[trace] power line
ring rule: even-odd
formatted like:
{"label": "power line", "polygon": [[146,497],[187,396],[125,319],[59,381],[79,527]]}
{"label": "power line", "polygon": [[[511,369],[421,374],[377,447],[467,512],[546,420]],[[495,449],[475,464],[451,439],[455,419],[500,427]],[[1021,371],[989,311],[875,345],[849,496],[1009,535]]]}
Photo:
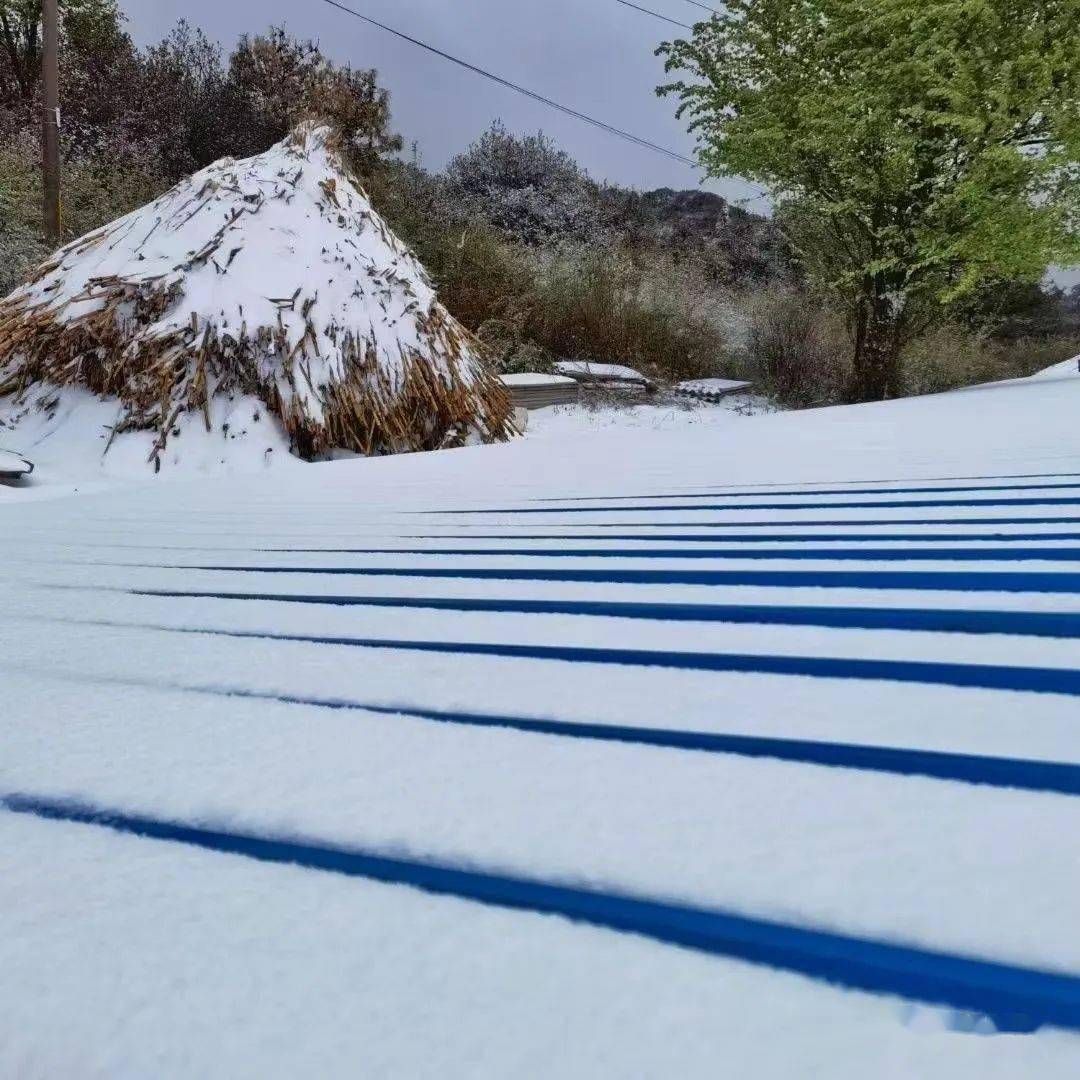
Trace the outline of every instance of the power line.
{"label": "power line", "polygon": [[598,119],[555,101],[408,35],[359,12],[335,0],[323,0],[324,3],[388,33],[511,90],[524,95],[531,99],[635,144],[662,154],[694,169],[701,169],[699,163],[686,156],[606,123]]}
{"label": "power line", "polygon": [[697,1],[699,0],[685,0],[694,6],[717,15],[721,15],[722,12]]}
{"label": "power line", "polygon": [[690,25],[684,23],[652,10],[626,0],[615,0],[622,5],[676,26],[689,30],[694,28]]}

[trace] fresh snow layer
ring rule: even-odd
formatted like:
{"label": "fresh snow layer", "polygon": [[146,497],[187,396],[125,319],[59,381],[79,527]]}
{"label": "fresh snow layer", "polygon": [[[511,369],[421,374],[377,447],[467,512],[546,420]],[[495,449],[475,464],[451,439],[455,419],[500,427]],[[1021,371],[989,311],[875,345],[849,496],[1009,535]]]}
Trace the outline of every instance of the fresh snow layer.
{"label": "fresh snow layer", "polygon": [[[581,408],[538,411],[528,438],[500,446],[272,469],[233,478],[110,486],[34,503],[34,489],[0,489],[0,797],[19,793],[228,831],[359,848],[388,856],[723,911],[815,930],[1080,977],[1078,796],[919,775],[572,737],[574,726],[593,724],[811,742],[1080,767],[1076,696],[911,683],[415,651],[410,643],[606,649],[1076,671],[1080,638],[424,608],[423,599],[732,605],[1080,616],[1080,486],[1080,387],[1074,366],[1049,376],[880,405],[744,416],[729,407],[619,411],[610,423]],[[876,995],[555,917],[511,910],[0,810],[0,1075],[341,1076],[716,1076],[792,1077],[1073,1077],[1080,1035],[1049,1027],[1027,1036],[996,1033],[986,1017],[888,995]],[[747,570],[865,574],[871,587],[622,583],[625,571]],[[958,573],[1057,575],[1065,592],[967,591]],[[416,710],[546,719],[568,725],[562,735],[434,721]],[[28,447],[58,495],[66,457],[54,434]],[[874,575],[915,567],[937,588],[885,588]],[[934,552],[918,565],[874,560],[884,547]],[[313,602],[318,598],[416,601],[402,608]],[[544,572],[592,570],[595,581],[544,580]],[[1003,555],[1019,545],[1048,555],[1012,563]],[[760,563],[742,553],[764,547],[786,556]],[[724,550],[695,560],[670,551]],[[806,562],[807,548],[839,556]],[[955,548],[989,556],[963,563]]]}
{"label": "fresh snow layer", "polygon": [[49,412],[16,407],[8,401],[0,401],[0,422],[6,416],[13,421],[9,441],[17,439],[20,452],[36,464],[28,485],[18,491],[18,497],[44,497],[102,488],[121,482],[173,480],[258,473],[277,468],[302,468],[302,463],[290,453],[288,442],[280,425],[259,399],[250,396],[212,398],[209,404],[212,430],[208,433],[202,413],[178,416],[173,434],[162,453],[163,474],[155,479],[148,461],[156,443],[155,431],[126,432],[113,438],[106,454],[112,430],[122,414],[119,402],[104,401],[75,386],[53,393],[57,404]]}
{"label": "fresh snow layer", "polygon": [[1051,366],[1029,377],[1029,381],[1034,380],[1055,380],[1059,378],[1077,374],[1080,366],[1080,354],[1067,360]]}
{"label": "fresh snow layer", "polygon": [[750,390],[752,383],[745,381],[716,378],[706,378],[680,382],[677,386],[677,390],[688,392],[709,393],[727,393],[742,389]]}
{"label": "fresh snow layer", "polygon": [[9,450],[0,449],[0,476],[9,477],[22,477],[30,474],[33,470],[32,464],[19,455]]}
{"label": "fresh snow layer", "polygon": [[600,379],[608,378],[613,379],[647,381],[646,377],[635,369],[624,365],[601,363],[590,361],[577,361],[568,360],[556,362],[555,366],[556,370],[566,375]]}
{"label": "fresh snow layer", "polygon": [[568,404],[535,410],[530,413],[527,440],[577,440],[590,435],[600,435],[605,442],[615,435],[625,433],[648,439],[661,433],[665,435],[708,429],[727,429],[730,425],[739,423],[744,412],[760,413],[772,410],[766,399],[741,395],[709,406],[699,406],[687,400],[685,404],[636,404],[617,407],[593,407],[590,403]]}
{"label": "fresh snow layer", "polygon": [[0,877],[0,959],[8,986],[19,988],[6,999],[0,1071],[11,1076],[289,1077],[298,1075],[396,1077],[715,1076],[718,1061],[741,1075],[919,1078],[1068,1076],[1075,1063],[1076,1041],[1065,1035],[983,1037],[955,1032],[949,1013],[866,996],[854,1012],[850,996],[807,980],[665,947],[634,937],[580,927],[560,919],[503,911],[394,886],[370,884],[61,825],[0,816],[0,841],[11,870]]}

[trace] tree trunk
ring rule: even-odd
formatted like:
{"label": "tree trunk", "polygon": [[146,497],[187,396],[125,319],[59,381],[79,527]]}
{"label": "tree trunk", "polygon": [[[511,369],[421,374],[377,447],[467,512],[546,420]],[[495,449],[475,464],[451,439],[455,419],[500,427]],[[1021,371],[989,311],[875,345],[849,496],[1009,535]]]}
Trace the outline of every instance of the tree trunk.
{"label": "tree trunk", "polygon": [[904,306],[895,296],[889,296],[880,278],[867,278],[859,303],[856,319],[853,374],[849,397],[852,403],[883,400],[899,394],[899,359],[904,318]]}

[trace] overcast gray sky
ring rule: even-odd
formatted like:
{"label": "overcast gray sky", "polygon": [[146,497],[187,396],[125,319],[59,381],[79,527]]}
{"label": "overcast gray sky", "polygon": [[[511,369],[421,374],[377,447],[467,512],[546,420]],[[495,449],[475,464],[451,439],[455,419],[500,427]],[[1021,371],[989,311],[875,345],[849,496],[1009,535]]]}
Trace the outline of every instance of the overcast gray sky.
{"label": "overcast gray sky", "polygon": [[[417,140],[426,166],[438,168],[477,137],[497,117],[519,134],[543,129],[597,177],[641,188],[699,186],[700,174],[686,166],[605,133],[498,86],[316,0],[120,0],[134,38],[141,45],[159,39],[183,16],[228,48],[242,32],[256,32],[278,23],[297,36],[316,38],[330,57],[360,67],[375,67],[391,92],[394,126],[408,141]],[[652,51],[662,39],[687,32],[609,0],[344,0],[347,6],[555,100],[689,156],[694,143],[674,116],[675,100],[656,98],[654,88],[663,78],[662,64]],[[688,24],[705,13],[685,0],[642,0],[643,4]],[[740,181],[710,181],[705,186],[730,198],[745,198],[761,191]],[[768,206],[760,200],[746,206],[760,212]]]}
{"label": "overcast gray sky", "polygon": [[[437,170],[498,118],[518,134],[543,130],[587,168],[594,177],[644,189],[657,187],[694,188],[701,175],[691,168],[617,138],[492,83],[333,8],[321,0],[119,0],[134,39],[142,45],[161,39],[180,18],[186,18],[229,49],[240,34],[282,24],[296,36],[316,38],[329,57],[361,67],[375,67],[391,92],[394,127],[406,140],[418,142],[424,164]],[[694,143],[674,114],[675,100],[657,98],[653,88],[664,79],[661,61],[652,54],[659,41],[688,32],[631,9],[613,0],[343,0],[349,7],[561,103],[690,157]],[[746,200],[747,210],[769,212],[760,188],[738,180],[708,181],[703,186],[730,199]],[[638,0],[641,4],[680,22],[692,23],[703,11],[686,0]],[[1080,269],[1053,275],[1065,284],[1080,282]]]}

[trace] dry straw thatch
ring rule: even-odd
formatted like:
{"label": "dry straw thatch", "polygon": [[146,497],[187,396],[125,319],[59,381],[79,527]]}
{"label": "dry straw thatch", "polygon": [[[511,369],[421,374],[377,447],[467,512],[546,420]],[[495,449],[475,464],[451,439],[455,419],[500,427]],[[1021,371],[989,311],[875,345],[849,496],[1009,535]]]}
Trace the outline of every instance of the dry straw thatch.
{"label": "dry straw thatch", "polygon": [[61,249],[23,286],[0,302],[0,397],[26,398],[35,388],[80,385],[123,405],[115,431],[155,429],[154,466],[182,413],[201,411],[210,430],[210,400],[217,395],[256,395],[282,422],[298,455],[311,459],[337,447],[366,454],[438,448],[478,437],[488,442],[510,435],[509,402],[501,384],[485,365],[473,337],[442,308],[422,267],[388,228],[344,168],[329,128],[306,124],[268,152],[243,161],[223,160],[204,169],[157,200]]}

